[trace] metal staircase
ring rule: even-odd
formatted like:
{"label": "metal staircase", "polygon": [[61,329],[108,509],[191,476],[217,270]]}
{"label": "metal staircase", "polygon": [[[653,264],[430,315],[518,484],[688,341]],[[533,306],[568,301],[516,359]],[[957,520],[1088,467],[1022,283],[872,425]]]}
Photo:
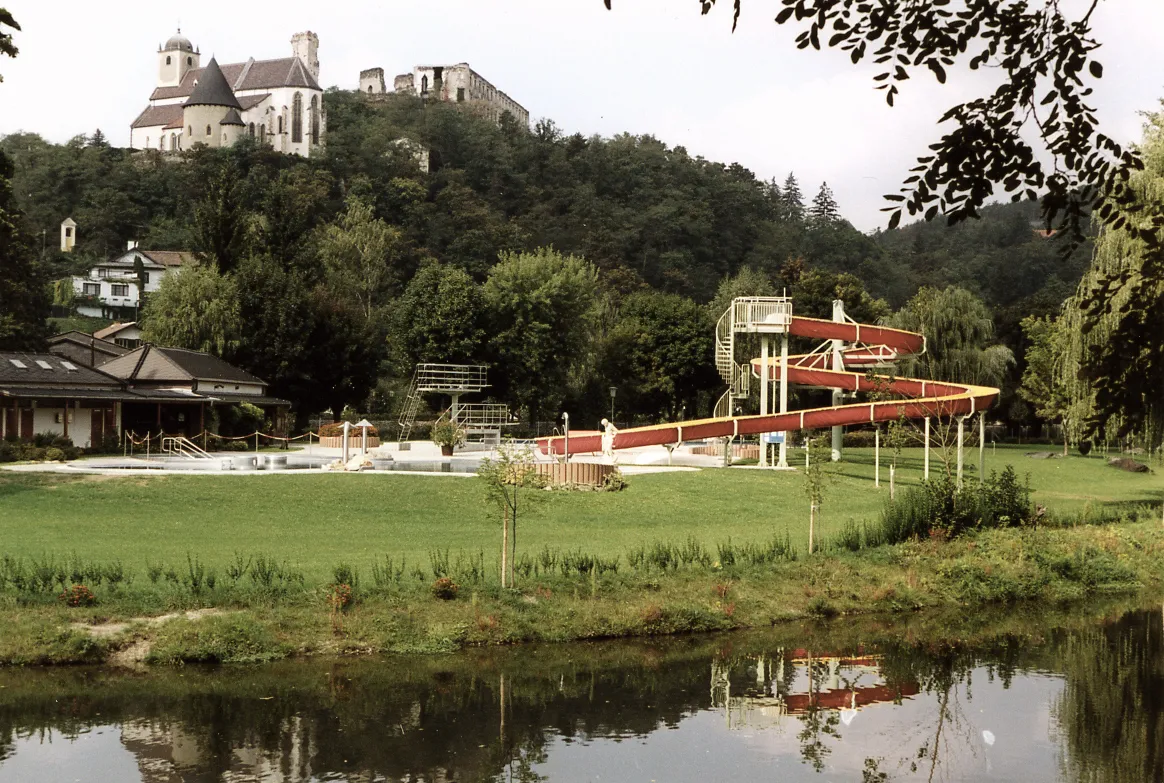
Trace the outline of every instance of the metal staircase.
{"label": "metal staircase", "polygon": [[510,412],[508,404],[472,403],[460,405],[455,412],[451,407],[442,413],[441,420],[450,419],[465,431],[467,442],[478,442],[488,445],[498,445],[500,441],[501,428],[516,425],[517,421]]}
{"label": "metal staircase", "polygon": [[746,399],[750,396],[753,371],[750,365],[737,363],[735,359],[736,333],[776,333],[786,331],[791,320],[791,301],[785,297],[741,297],[733,300],[716,324],[715,357],[716,367],[728,388],[716,403],[713,414],[715,418],[733,416],[733,402],[738,399]]}
{"label": "metal staircase", "polygon": [[213,459],[212,455],[183,436],[167,436],[162,439],[161,450],[165,453],[194,459],[207,460]]}

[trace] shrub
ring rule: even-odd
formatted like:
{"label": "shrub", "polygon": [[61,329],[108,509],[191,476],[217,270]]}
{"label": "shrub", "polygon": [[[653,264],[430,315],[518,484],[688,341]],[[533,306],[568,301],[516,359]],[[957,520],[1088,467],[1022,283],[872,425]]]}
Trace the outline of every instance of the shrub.
{"label": "shrub", "polygon": [[[895,501],[887,501],[878,525],[865,530],[865,545],[896,544],[915,538],[927,538],[935,535],[947,538],[953,538],[971,529],[1007,527],[1029,524],[1034,518],[1029,486],[1019,482],[1012,466],[1007,466],[1001,475],[993,472],[982,485],[966,486],[960,492],[953,477],[943,475],[906,491]],[[851,544],[852,536],[850,531],[846,540]]]}
{"label": "shrub", "polygon": [[54,447],[50,447],[45,450],[44,456],[45,460],[55,462],[61,462],[65,461],[65,454],[62,449]]}
{"label": "shrub", "polygon": [[21,455],[21,450],[18,445],[6,440],[0,442],[0,463],[5,462],[10,462],[18,460]]}
{"label": "shrub", "polygon": [[430,437],[434,444],[440,446],[451,446],[456,447],[464,445],[466,438],[466,433],[464,429],[450,419],[442,418],[432,426]]}
{"label": "shrub", "polygon": [[626,488],[628,483],[624,475],[618,467],[614,467],[612,471],[604,477],[600,490],[604,491],[617,492]]}
{"label": "shrub", "polygon": [[354,591],[350,584],[343,583],[338,583],[330,586],[328,592],[327,598],[329,606],[335,611],[344,611],[354,603]]}
{"label": "shrub", "polygon": [[70,607],[89,607],[95,605],[97,602],[96,598],[90,589],[84,585],[74,584],[72,587],[59,595],[59,600]]}
{"label": "shrub", "polygon": [[[343,422],[328,423],[321,425],[318,432],[319,437],[343,437]],[[368,438],[379,437],[379,431],[375,426],[367,428]],[[362,437],[362,428],[351,427],[350,436],[357,437]]]}
{"label": "shrub", "polygon": [[1079,442],[1077,447],[1079,452],[1082,456],[1087,456],[1091,452],[1093,444],[1090,440],[1083,440]]}
{"label": "shrub", "polygon": [[447,601],[456,599],[459,587],[450,577],[441,577],[432,584],[431,591],[433,596],[438,599]]}
{"label": "shrub", "polygon": [[359,584],[359,571],[346,563],[340,563],[333,568],[333,583],[336,585],[345,585],[352,589],[358,588]]}

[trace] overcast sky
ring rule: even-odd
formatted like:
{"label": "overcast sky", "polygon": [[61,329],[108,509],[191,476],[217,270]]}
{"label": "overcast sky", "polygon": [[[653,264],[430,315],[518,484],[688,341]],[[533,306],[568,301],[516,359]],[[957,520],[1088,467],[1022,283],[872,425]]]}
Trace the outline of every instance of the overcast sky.
{"label": "overcast sky", "polygon": [[[704,18],[696,0],[616,0],[610,13],[600,0],[367,0],[259,3],[207,1],[191,5],[129,0],[102,3],[49,0],[0,0],[24,28],[16,37],[18,59],[0,58],[0,135],[23,129],[58,142],[100,127],[114,144],[128,144],[129,124],[146,105],[155,82],[157,47],[179,27],[200,48],[205,63],[213,53],[223,63],[289,56],[291,34],[310,29],[320,36],[321,84],[354,89],[361,69],[382,66],[389,78],[418,64],[465,62],[529,109],[531,120],[548,116],[566,131],[588,134],[647,133],[711,159],[740,163],[767,179],[795,171],[807,196],[828,180],[846,217],[866,231],[883,223],[881,194],[895,191],[917,155],[940,136],[934,122],[948,107],[982,89],[990,75],[963,76],[940,88],[930,77],[910,82],[893,110],[872,87],[873,68],[853,68],[841,52],[796,51],[793,31],[773,24],[777,0],[745,0],[739,31],[731,33],[730,0]],[[1164,94],[1164,62],[1158,51],[1164,32],[1164,3],[1159,0],[1105,0],[1095,15],[1105,73],[1094,98],[1106,131],[1122,142],[1139,138],[1139,112],[1156,108]]]}

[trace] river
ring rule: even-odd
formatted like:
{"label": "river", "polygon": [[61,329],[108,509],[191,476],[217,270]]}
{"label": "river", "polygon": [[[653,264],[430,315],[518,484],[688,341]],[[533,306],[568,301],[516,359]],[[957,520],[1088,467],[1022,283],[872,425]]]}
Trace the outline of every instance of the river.
{"label": "river", "polygon": [[125,670],[98,668],[0,670],[0,783],[43,783],[395,781],[757,781],[1050,781],[1134,783],[1164,781],[1164,626],[1162,609],[1133,609],[1113,603],[1068,609],[1024,608],[784,626],[740,634],[479,650],[444,656],[290,661],[268,666]]}

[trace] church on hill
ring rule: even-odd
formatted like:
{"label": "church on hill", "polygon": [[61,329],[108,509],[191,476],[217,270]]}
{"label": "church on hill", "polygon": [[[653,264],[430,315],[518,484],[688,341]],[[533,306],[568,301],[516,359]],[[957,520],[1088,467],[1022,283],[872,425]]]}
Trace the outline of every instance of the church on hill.
{"label": "church on hill", "polygon": [[196,143],[218,148],[232,145],[246,135],[280,152],[308,157],[318,152],[326,130],[322,90],[319,84],[318,35],[309,31],[295,34],[291,39],[292,57],[219,64],[213,56],[203,68],[199,50],[179,31],[157,50],[158,79],[147,106],[131,124],[131,148],[168,152],[191,149]]}

